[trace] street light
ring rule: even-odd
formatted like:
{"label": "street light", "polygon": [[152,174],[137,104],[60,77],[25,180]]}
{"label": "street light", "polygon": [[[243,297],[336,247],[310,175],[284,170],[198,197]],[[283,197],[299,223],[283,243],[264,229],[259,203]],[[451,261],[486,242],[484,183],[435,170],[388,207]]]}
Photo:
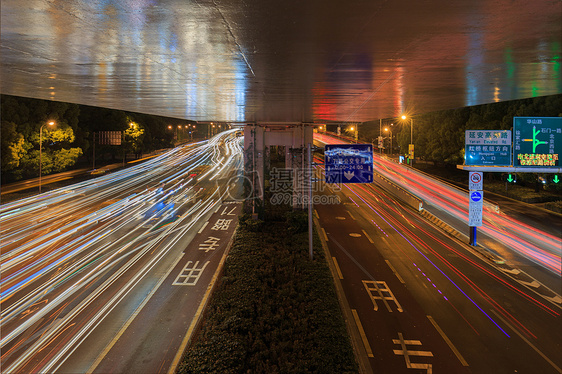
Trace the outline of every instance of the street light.
{"label": "street light", "polygon": [[[40,128],[40,143],[39,172],[39,193],[41,193],[42,181],[42,130],[45,125],[44,123]],[[46,123],[47,125],[51,126],[55,125],[55,122],[54,121],[50,121]]]}
{"label": "street light", "polygon": [[[414,157],[414,152],[413,133],[413,119],[414,118],[410,117],[411,123],[411,140],[409,148],[409,153],[411,161],[411,164],[409,165],[413,165]],[[400,117],[404,120],[408,119],[406,115],[403,115]]]}
{"label": "street light", "polygon": [[[392,137],[392,132],[390,128],[386,127],[385,126],[384,131],[386,131],[390,132],[390,149],[389,153],[390,155],[392,154],[392,150],[393,146],[392,147],[393,141],[392,139],[393,135]],[[392,127],[392,124],[391,125]]]}

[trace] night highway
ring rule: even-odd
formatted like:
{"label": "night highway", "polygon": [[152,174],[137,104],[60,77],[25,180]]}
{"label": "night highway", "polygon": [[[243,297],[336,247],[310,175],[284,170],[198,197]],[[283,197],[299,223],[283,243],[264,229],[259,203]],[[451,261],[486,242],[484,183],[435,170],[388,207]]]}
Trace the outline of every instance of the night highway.
{"label": "night highway", "polygon": [[[174,363],[179,349],[185,347],[184,337],[200,314],[202,306],[236,224],[240,206],[228,181],[238,176],[242,167],[242,143],[233,130],[218,135],[210,140],[179,147],[135,166],[80,183],[0,206],[2,279],[1,283],[2,371],[12,373],[105,371],[106,361],[118,372],[138,372],[139,367],[116,368],[111,362],[113,355],[119,356],[122,363],[135,362],[142,365],[142,372],[167,371]],[[157,326],[175,337],[160,333],[158,337],[144,331]],[[155,353],[149,358],[145,354],[140,361],[136,344]],[[187,307],[175,308],[176,316],[168,310],[182,299],[188,300]],[[159,319],[159,325],[145,322],[150,318]],[[123,339],[133,339],[135,344],[120,344]],[[138,318],[145,321],[138,326]]]}
{"label": "night highway", "polygon": [[[413,209],[406,208],[383,188],[374,183],[325,187],[323,194],[338,194],[344,204],[315,206],[321,228],[321,234],[329,249],[333,265],[352,313],[349,317],[354,323],[366,366],[377,372],[409,373],[415,367],[421,372],[526,373],[560,373],[562,365],[560,354],[561,319],[560,278],[560,237],[525,225],[503,214],[485,210],[486,224],[482,230],[498,244],[491,250],[503,256],[489,256],[431,224]],[[375,172],[385,175],[420,197],[426,206],[437,206],[448,214],[466,220],[466,195],[427,177],[416,174],[407,167],[375,155]],[[327,143],[339,142],[315,133],[315,139]],[[544,284],[526,274],[537,274]]]}

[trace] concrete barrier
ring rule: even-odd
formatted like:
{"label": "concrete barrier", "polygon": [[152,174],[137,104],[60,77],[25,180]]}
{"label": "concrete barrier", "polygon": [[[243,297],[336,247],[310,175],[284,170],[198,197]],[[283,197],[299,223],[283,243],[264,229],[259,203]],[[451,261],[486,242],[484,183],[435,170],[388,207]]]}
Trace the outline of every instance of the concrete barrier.
{"label": "concrete barrier", "polygon": [[417,197],[407,191],[396,184],[389,179],[375,172],[373,174],[373,182],[377,184],[382,188],[397,198],[401,200],[417,211],[423,211],[423,201]]}

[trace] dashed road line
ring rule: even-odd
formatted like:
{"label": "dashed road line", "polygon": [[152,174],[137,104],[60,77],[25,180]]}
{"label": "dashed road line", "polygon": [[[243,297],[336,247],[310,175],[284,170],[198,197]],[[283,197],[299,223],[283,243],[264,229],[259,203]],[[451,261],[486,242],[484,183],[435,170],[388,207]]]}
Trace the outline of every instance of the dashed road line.
{"label": "dashed road line", "polygon": [[336,257],[332,257],[339,279],[341,280],[345,279],[343,277],[343,275],[338,264]]}
{"label": "dashed road line", "polygon": [[324,228],[321,227],[321,231],[323,235],[325,242],[328,242],[328,238],[326,233],[324,229]]}
{"label": "dashed road line", "polygon": [[405,282],[388,260],[385,260],[385,261],[391,270],[398,279],[402,284],[405,284]]}
{"label": "dashed road line", "polygon": [[198,230],[198,234],[201,234],[207,225],[208,225],[209,221],[206,221],[199,231]]}
{"label": "dashed road line", "polygon": [[374,244],[374,242],[371,238],[365,231],[366,230],[362,230],[363,233],[367,238],[371,244]]}
{"label": "dashed road line", "polygon": [[434,327],[438,332],[459,360],[463,366],[468,367],[469,365],[467,362],[454,345],[448,337],[436,322],[430,315],[427,315],[427,317]]}
{"label": "dashed road line", "polygon": [[351,309],[354,319],[364,344],[367,354],[368,357],[372,358],[375,356],[374,355],[369,343],[362,325],[357,312],[355,309]]}

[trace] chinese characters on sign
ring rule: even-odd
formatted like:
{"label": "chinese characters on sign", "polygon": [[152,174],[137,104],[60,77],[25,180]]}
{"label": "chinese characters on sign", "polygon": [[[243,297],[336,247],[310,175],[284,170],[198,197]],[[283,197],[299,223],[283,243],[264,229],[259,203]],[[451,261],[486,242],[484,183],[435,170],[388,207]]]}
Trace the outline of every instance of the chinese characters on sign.
{"label": "chinese characters on sign", "polygon": [[481,130],[466,130],[465,135],[465,165],[486,165],[507,166],[511,165],[511,131]]}
{"label": "chinese characters on sign", "polygon": [[530,167],[560,167],[560,154],[562,150],[562,117],[514,117],[514,145],[513,166]]}
{"label": "chinese characters on sign", "polygon": [[373,183],[373,165],[372,144],[338,144],[336,145],[325,145],[325,151],[326,183]]}

